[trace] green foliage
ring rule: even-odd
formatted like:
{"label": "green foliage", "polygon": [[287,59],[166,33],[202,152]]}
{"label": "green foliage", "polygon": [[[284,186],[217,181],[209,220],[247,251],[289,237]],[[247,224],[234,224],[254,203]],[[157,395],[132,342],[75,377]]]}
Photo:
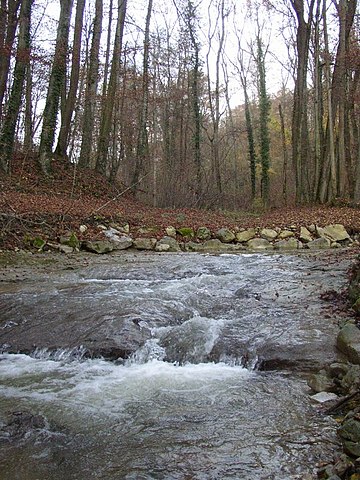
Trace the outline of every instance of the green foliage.
{"label": "green foliage", "polygon": [[182,227],[178,229],[177,230],[177,231],[181,236],[189,238],[194,237],[194,230],[192,228],[188,227]]}
{"label": "green foliage", "polygon": [[32,240],[32,244],[39,252],[42,251],[43,251],[45,244],[46,246],[46,241],[44,240],[40,237],[36,237]]}

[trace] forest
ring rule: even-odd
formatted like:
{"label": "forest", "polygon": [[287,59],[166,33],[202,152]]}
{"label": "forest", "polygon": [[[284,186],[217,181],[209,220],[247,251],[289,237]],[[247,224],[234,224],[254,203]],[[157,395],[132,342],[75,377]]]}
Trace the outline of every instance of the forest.
{"label": "forest", "polygon": [[0,0],[0,171],[5,180],[12,176],[14,162],[31,160],[44,177],[50,177],[59,162],[73,169],[74,174],[94,170],[112,184],[120,184],[142,202],[151,206],[178,208],[184,207],[235,210],[256,206],[264,208],[292,205],[343,204],[356,205],[360,200],[360,14],[357,0],[169,0],[165,3],[151,0]]}

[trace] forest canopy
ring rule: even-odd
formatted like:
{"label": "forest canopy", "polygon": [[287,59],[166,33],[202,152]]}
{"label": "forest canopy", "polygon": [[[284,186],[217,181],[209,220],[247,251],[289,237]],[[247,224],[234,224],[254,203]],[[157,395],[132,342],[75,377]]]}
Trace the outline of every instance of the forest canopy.
{"label": "forest canopy", "polygon": [[277,1],[201,0],[173,0],[165,3],[154,0],[60,0],[0,0],[0,172],[11,177],[14,158],[31,158],[45,177],[51,176],[59,161],[74,169],[94,170],[113,183],[121,183],[142,201],[155,206],[237,209],[256,204],[265,207],[298,204],[331,203],[339,200],[354,203],[360,202],[360,18],[357,0],[291,0]]}

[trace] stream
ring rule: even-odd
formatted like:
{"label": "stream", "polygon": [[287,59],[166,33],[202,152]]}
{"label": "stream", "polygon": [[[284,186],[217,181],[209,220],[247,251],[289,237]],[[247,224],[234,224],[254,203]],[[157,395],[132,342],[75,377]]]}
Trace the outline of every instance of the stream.
{"label": "stream", "polygon": [[309,373],[336,359],[334,344],[337,328],[337,316],[327,314],[319,295],[325,291],[341,289],[345,284],[349,258],[329,252],[325,254],[279,255],[250,254],[238,255],[166,254],[122,254],[73,269],[39,273],[24,281],[0,283],[0,446],[0,478],[27,480],[144,479],[189,480],[316,479],[316,463],[330,461],[339,448],[334,420],[321,414],[310,398],[306,378]]}

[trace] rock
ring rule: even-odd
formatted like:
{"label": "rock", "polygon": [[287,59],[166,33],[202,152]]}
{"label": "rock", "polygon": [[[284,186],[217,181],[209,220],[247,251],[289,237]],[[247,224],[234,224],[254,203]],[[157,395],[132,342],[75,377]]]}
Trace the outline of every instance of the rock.
{"label": "rock", "polygon": [[194,231],[192,228],[188,227],[182,227],[178,229],[177,228],[177,233],[179,233],[182,237],[191,238],[195,236]]}
{"label": "rock", "polygon": [[313,224],[310,225],[309,224],[307,228],[310,233],[315,234],[316,232],[316,226]]}
{"label": "rock", "polygon": [[129,248],[133,246],[133,239],[128,236],[122,236],[117,239],[113,239],[112,241],[114,248],[114,250],[124,250]]}
{"label": "rock", "polygon": [[124,234],[129,235],[130,231],[130,227],[128,223],[126,223],[122,225],[117,225],[116,228],[117,228],[119,232]]}
{"label": "rock", "polygon": [[306,247],[312,250],[317,249],[325,249],[330,247],[330,242],[327,238],[323,237],[322,237],[311,241],[306,244]]}
{"label": "rock", "polygon": [[327,367],[327,369],[328,375],[332,378],[341,379],[348,373],[350,366],[349,364],[336,362],[331,364]]}
{"label": "rock", "polygon": [[302,242],[307,243],[308,243],[314,240],[309,230],[305,227],[301,227],[300,229],[300,233],[299,238]]}
{"label": "rock", "polygon": [[80,250],[80,242],[77,237],[75,233],[70,233],[72,234],[61,236],[59,240],[59,241],[61,245],[66,245],[74,249]]}
{"label": "rock", "polygon": [[248,242],[250,240],[256,237],[256,230],[253,228],[251,228],[246,230],[236,233],[236,241],[242,243]]}
{"label": "rock", "polygon": [[255,238],[250,240],[249,240],[247,246],[248,244],[249,249],[254,250],[268,250],[273,249],[273,245],[271,245],[269,241],[265,239],[261,238]]}
{"label": "rock", "polygon": [[167,236],[175,238],[176,236],[176,232],[177,234],[175,227],[171,226],[167,226],[169,227],[166,227],[165,231]]}
{"label": "rock", "polygon": [[112,252],[114,249],[114,247],[113,243],[107,240],[97,240],[93,241],[85,241],[83,244],[84,249],[94,253],[100,254],[104,254]]}
{"label": "rock", "polygon": [[265,228],[260,231],[261,238],[271,241],[275,240],[276,237],[277,239],[278,233],[276,230],[267,228]]}
{"label": "rock", "polygon": [[79,229],[80,233],[85,233],[88,229],[89,228],[85,225],[80,225]]}
{"label": "rock", "polygon": [[66,254],[70,254],[74,252],[74,249],[71,247],[67,245],[65,245],[59,244],[58,248],[59,252]]}
{"label": "rock", "polygon": [[324,392],[330,392],[334,389],[334,385],[333,380],[329,378],[324,370],[321,370],[319,373],[313,374],[309,377],[307,383],[310,388],[315,392],[317,393]]}
{"label": "rock", "polygon": [[134,240],[133,245],[137,250],[154,250],[156,246],[157,242],[156,238],[138,238]]}
{"label": "rock", "polygon": [[[185,244],[185,251],[196,252],[203,252],[205,249],[204,244],[200,243],[192,242],[194,241],[190,241],[186,243]],[[217,240],[219,243],[220,245],[221,243],[221,242]]]}
{"label": "rock", "polygon": [[314,402],[319,403],[321,404],[326,403],[330,401],[338,400],[339,397],[334,393],[328,392],[320,392],[316,394],[311,396],[311,400],[316,401]]}
{"label": "rock", "polygon": [[343,390],[349,394],[351,394],[360,389],[360,366],[358,365],[349,365],[348,370],[341,380],[340,384]]}
{"label": "rock", "polygon": [[223,243],[229,243],[235,240],[235,234],[230,230],[226,228],[220,228],[216,233],[216,238],[220,240]]}
{"label": "rock", "polygon": [[199,227],[196,232],[196,237],[200,240],[201,240],[205,241],[210,239],[211,237],[211,231],[206,227]]}
{"label": "rock", "polygon": [[284,229],[286,230],[281,230],[278,236],[278,237],[280,240],[284,240],[289,238],[294,237],[294,232],[290,230],[288,230]]}
{"label": "rock", "polygon": [[339,242],[347,240],[350,240],[350,237],[346,230],[344,226],[340,224],[333,224],[331,225],[326,226],[323,228],[317,228],[317,234],[321,237],[325,237],[329,239],[330,241],[335,242]]}
{"label": "rock", "polygon": [[283,250],[292,250],[299,249],[303,247],[302,243],[295,238],[294,239],[293,237],[286,240],[282,240],[278,241],[274,244],[274,248],[276,249]]}
{"label": "rock", "polygon": [[360,444],[360,421],[355,418],[350,418],[346,420],[345,420],[338,430],[338,434],[342,439],[349,440],[353,442],[359,442]]}
{"label": "rock", "polygon": [[159,240],[156,245],[155,250],[158,251],[162,251],[177,252],[181,251],[180,247],[178,243],[173,237],[167,236]]}
{"label": "rock", "polygon": [[360,331],[354,324],[348,323],[341,329],[337,337],[337,341],[336,345],[339,350],[346,355],[350,362],[359,365],[360,363]]}

